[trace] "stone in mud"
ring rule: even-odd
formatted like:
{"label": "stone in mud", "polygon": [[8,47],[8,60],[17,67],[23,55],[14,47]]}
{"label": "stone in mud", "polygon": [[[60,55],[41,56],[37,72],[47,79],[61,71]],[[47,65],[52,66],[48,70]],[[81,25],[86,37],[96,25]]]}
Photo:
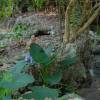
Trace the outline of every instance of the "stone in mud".
{"label": "stone in mud", "polygon": [[85,99],[76,94],[72,93],[73,94],[67,94],[59,99],[57,100],[85,100]]}

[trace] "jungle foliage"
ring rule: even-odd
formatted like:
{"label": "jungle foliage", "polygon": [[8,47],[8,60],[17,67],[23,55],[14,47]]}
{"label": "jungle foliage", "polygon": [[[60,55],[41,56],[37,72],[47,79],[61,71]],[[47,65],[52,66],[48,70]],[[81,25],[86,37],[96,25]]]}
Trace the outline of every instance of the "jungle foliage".
{"label": "jungle foliage", "polygon": [[[48,55],[52,52],[47,53],[47,51],[45,50],[39,45],[35,43],[32,43],[29,50],[29,54],[27,58],[19,61],[12,67],[7,71],[3,72],[3,75],[1,72],[0,81],[0,100],[7,99],[18,99],[22,97],[24,99],[28,99],[43,100],[47,97],[49,98],[56,99],[55,100],[64,95],[68,92],[76,92],[77,88],[76,86],[77,82],[72,76],[76,76],[74,75],[74,71],[70,71],[69,77],[66,81],[64,75],[64,71],[68,70],[73,68],[74,65],[82,61],[79,61],[78,56],[76,53],[70,53],[70,49],[67,55],[69,56],[62,58],[64,59],[59,59],[59,52],[57,52],[51,55]],[[95,19],[98,15],[100,11],[100,3],[99,3],[92,7],[91,0],[84,0],[86,1],[82,2],[79,0],[68,0],[66,3],[66,0],[54,0],[54,6],[57,5],[59,11],[60,17],[65,19],[65,27],[64,38],[63,38],[65,45],[70,42],[71,42],[75,41],[77,37],[78,37],[82,34],[84,34],[84,31],[88,31],[88,29],[90,25]],[[50,4],[52,4],[51,1],[53,0],[0,0],[0,19],[7,18],[14,16],[17,14],[33,11],[36,11],[44,9]],[[18,26],[13,27],[12,31],[15,33],[14,37],[19,41],[21,37],[21,33],[22,31],[27,29],[28,26],[19,24]],[[79,73],[80,75],[81,77],[82,72],[78,72],[77,70],[77,74]],[[88,47],[87,43],[84,47]],[[79,79],[79,75],[78,74],[78,79]],[[61,54],[60,57],[62,56]]]}
{"label": "jungle foliage", "polygon": [[[34,44],[31,44],[29,52],[30,52],[30,57],[27,58],[27,61],[23,60],[17,62],[15,66],[12,67],[7,71],[3,73],[1,78],[0,79],[0,97],[1,99],[8,98],[19,99],[17,98],[22,97],[26,99],[30,99],[34,98],[36,100],[43,100],[47,97],[49,98],[56,99],[60,96],[62,96],[62,92],[61,92],[65,87],[65,94],[70,88],[71,90],[70,86],[68,90],[66,89],[68,88],[67,84],[63,82],[63,71],[64,69],[68,69],[70,67],[74,64],[77,63],[77,56],[76,54],[74,55],[71,54],[66,58],[60,61],[61,60],[58,60],[57,54],[53,54],[52,56],[48,56],[44,50],[38,44],[32,43]],[[32,62],[29,60],[32,59]]]}

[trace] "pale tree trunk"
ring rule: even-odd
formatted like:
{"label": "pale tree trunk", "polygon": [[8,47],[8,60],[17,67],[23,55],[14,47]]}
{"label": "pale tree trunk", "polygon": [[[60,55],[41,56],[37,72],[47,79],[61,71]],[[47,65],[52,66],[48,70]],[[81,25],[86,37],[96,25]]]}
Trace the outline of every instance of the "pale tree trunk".
{"label": "pale tree trunk", "polygon": [[[82,4],[83,2],[82,15],[80,16],[79,25],[80,26],[75,26],[77,27],[73,30],[70,25],[70,18],[72,11],[73,10],[76,5],[77,7],[76,2],[78,0],[70,0],[70,1],[65,13],[65,32],[63,38],[63,40],[65,44],[64,47],[67,43],[72,42],[74,42],[83,32],[85,37],[81,38],[86,41],[84,42],[80,40],[82,43],[82,49],[80,45],[79,46],[79,51],[81,52],[78,52],[78,49],[76,52],[80,53],[78,54],[81,55],[80,59],[80,63],[81,61],[84,65],[86,70],[87,77],[86,82],[90,81],[91,84],[91,76],[89,70],[90,68],[88,67],[92,67],[89,64],[89,60],[91,59],[91,55],[89,58],[90,49],[91,49],[90,45],[91,47],[91,41],[89,36],[88,38],[89,28],[90,24],[93,22],[100,13],[100,3],[95,5],[92,9],[89,5],[91,5],[91,1],[90,3],[91,0],[83,0]],[[73,38],[72,36],[73,34],[74,36]],[[82,60],[81,58],[82,56]],[[72,32],[72,35],[71,34]]]}
{"label": "pale tree trunk", "polygon": [[70,38],[70,14],[75,5],[76,1],[77,0],[70,0],[68,7],[66,8],[65,17],[65,32],[63,37],[63,41],[66,43],[69,42]]}
{"label": "pale tree trunk", "polygon": [[88,29],[88,28],[90,25],[100,13],[100,3],[96,4],[92,9],[91,0],[85,0],[83,3],[82,15],[81,15],[80,19],[79,26],[75,26],[77,27],[73,30],[72,29],[70,26],[70,19],[71,13],[74,8],[76,5],[77,0],[70,0],[68,5],[66,9],[65,16],[65,32],[63,38],[63,40],[65,44],[69,42],[72,42],[77,39],[80,35],[82,33],[87,29]]}

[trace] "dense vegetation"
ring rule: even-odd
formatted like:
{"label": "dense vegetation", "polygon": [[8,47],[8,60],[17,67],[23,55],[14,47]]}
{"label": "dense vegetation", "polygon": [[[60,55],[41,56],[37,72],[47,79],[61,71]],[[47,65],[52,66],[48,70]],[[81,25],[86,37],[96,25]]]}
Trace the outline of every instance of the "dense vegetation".
{"label": "dense vegetation", "polygon": [[[0,0],[0,19],[3,20],[15,17],[19,15],[31,12],[38,12],[50,9],[49,7],[54,8],[57,10],[57,14],[59,14],[60,25],[63,22],[61,22],[64,18],[64,33],[63,38],[61,35],[61,37],[63,41],[61,41],[60,48],[55,52],[50,51],[50,47],[45,49],[38,44],[31,40],[36,37],[34,37],[30,39],[31,41],[30,45],[29,45],[25,59],[24,58],[18,61],[17,62],[12,68],[12,66],[8,69],[6,71],[0,72],[0,100],[21,99],[29,99],[29,100],[34,98],[36,100],[48,100],[51,98],[50,100],[68,100],[66,98],[64,99],[64,95],[71,92],[78,93],[78,89],[82,88],[83,84],[87,84],[90,85],[92,81],[90,72],[89,71],[90,66],[88,64],[91,57],[92,48],[92,44],[95,45],[95,42],[89,36],[92,34],[89,34],[92,25],[96,22],[95,18],[99,17],[100,7],[100,3],[99,1],[87,0],[35,0]],[[12,33],[9,33],[9,34],[5,36],[12,40],[17,40],[15,41],[20,42],[24,38],[26,38],[21,33],[26,30],[31,26],[23,24],[19,24],[14,26],[13,26],[11,30]],[[96,35],[100,34],[99,22],[97,22],[96,29],[97,34]],[[8,46],[6,45],[0,45],[0,49],[5,48]],[[79,41],[82,40],[82,45],[80,46],[77,41],[81,42]],[[96,20],[99,21],[99,18]],[[77,68],[80,67],[80,69]]]}

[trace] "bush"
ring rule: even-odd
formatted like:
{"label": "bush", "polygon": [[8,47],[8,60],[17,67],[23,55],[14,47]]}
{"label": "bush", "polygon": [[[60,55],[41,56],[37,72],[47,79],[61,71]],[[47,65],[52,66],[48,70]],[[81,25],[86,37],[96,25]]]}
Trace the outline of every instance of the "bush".
{"label": "bush", "polygon": [[[63,74],[62,72],[63,68],[67,68],[76,63],[76,60],[76,59],[72,57],[65,58],[65,59],[61,61],[57,60],[57,54],[55,54],[52,56],[48,56],[42,48],[37,44],[33,43],[32,45],[31,43],[30,49],[29,51],[32,58],[35,63],[30,63],[23,60],[17,62],[17,64],[13,67],[12,67],[6,72],[4,74],[1,78],[0,85],[0,92],[2,95],[2,97],[0,98],[8,97],[10,98],[13,94],[13,98],[14,100],[14,96],[17,95],[15,91],[19,92],[19,93],[18,97],[22,97],[26,99],[30,99],[34,98],[39,100],[43,100],[47,97],[54,99],[59,97],[58,96],[60,95],[60,91],[66,84],[65,82],[63,87],[61,84],[62,84],[62,78]],[[25,92],[20,92],[18,91],[21,90]],[[29,70],[31,67],[32,69],[29,72]],[[66,62],[66,63],[63,62],[67,61]],[[73,61],[74,59],[75,61]],[[28,92],[29,91],[31,92]]]}

